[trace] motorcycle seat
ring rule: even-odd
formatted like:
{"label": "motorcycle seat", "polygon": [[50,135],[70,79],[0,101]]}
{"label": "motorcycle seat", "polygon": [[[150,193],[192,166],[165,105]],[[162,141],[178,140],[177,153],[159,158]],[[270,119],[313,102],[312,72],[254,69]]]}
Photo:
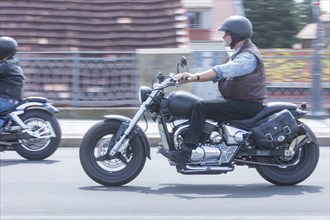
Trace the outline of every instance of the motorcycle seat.
{"label": "motorcycle seat", "polygon": [[251,118],[240,120],[234,120],[230,122],[230,123],[235,125],[241,127],[249,129],[253,127],[257,122],[264,118],[269,116],[274,113],[278,112],[285,109],[291,110],[295,110],[297,107],[297,105],[292,103],[286,102],[272,102],[265,104],[261,111]]}
{"label": "motorcycle seat", "polygon": [[23,100],[30,102],[36,102],[45,103],[49,100],[47,98],[41,97],[34,97],[30,96],[32,97],[28,97]]}

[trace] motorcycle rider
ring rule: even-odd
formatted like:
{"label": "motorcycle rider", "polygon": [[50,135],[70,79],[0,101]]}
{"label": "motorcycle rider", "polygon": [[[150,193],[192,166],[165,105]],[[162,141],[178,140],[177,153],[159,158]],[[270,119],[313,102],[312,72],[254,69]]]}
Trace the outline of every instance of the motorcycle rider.
{"label": "motorcycle rider", "polygon": [[226,45],[235,50],[234,54],[227,63],[221,65],[217,65],[206,71],[194,74],[187,72],[179,74],[176,79],[181,80],[185,83],[190,82],[198,82],[209,81],[218,82],[218,88],[224,99],[198,101],[193,108],[188,132],[180,149],[175,151],[164,151],[162,154],[172,161],[176,163],[178,169],[184,168],[190,160],[192,149],[196,149],[200,140],[199,136],[207,118],[211,118],[217,121],[224,121],[244,119],[252,117],[263,108],[263,100],[267,97],[265,72],[264,68],[263,61],[257,48],[251,41],[253,30],[252,23],[245,17],[236,15],[226,18],[217,31],[224,31],[223,39]]}
{"label": "motorcycle rider", "polygon": [[[17,50],[18,44],[15,39],[5,36],[0,38],[0,113],[4,112],[14,107],[22,97],[23,88],[24,80],[24,75],[22,70],[15,56]],[[4,120],[0,118],[0,128],[2,127]]]}

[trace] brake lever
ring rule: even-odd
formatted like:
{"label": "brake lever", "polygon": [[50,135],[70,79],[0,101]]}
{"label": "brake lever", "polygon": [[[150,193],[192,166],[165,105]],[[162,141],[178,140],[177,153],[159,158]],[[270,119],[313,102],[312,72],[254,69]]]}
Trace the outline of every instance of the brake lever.
{"label": "brake lever", "polygon": [[[188,81],[192,81],[192,78],[191,77],[187,77],[183,80]],[[174,77],[172,77],[173,79],[179,82],[180,82],[180,86],[182,83],[182,77],[178,80],[174,79]],[[177,76],[180,75],[179,73]]]}
{"label": "brake lever", "polygon": [[179,87],[180,85],[181,87],[182,81],[180,79],[176,79],[176,76],[180,75],[179,74],[175,75],[170,76],[171,81],[175,84],[173,86]]}

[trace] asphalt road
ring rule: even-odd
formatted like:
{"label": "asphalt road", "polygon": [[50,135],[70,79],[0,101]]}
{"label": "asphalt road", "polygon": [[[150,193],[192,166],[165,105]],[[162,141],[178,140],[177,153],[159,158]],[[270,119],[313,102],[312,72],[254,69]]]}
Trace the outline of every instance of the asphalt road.
{"label": "asphalt road", "polygon": [[35,162],[25,160],[14,152],[1,153],[0,186],[1,220],[16,219],[45,219],[49,220],[76,219],[111,219],[143,220],[184,219],[190,220],[235,219],[254,219],[258,220],[275,219],[284,220],[297,219],[329,220],[329,147],[322,147],[320,161],[314,173],[309,178],[299,185],[288,187],[275,186],[262,179],[255,170],[244,167],[237,167],[234,172],[220,175],[209,175],[187,176],[178,174],[173,167],[169,166],[167,160],[152,149],[152,160],[148,160],[144,169],[138,177],[130,183],[121,187],[105,187],[98,184],[89,179],[82,169],[78,157],[78,148],[59,148],[57,152],[47,160]]}

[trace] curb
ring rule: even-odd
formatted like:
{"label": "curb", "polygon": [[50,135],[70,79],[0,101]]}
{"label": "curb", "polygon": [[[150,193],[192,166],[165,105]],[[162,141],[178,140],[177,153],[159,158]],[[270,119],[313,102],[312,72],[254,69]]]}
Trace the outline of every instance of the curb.
{"label": "curb", "polygon": [[329,147],[330,145],[330,138],[328,137],[317,137],[317,138],[319,145],[320,146],[324,146]]}

